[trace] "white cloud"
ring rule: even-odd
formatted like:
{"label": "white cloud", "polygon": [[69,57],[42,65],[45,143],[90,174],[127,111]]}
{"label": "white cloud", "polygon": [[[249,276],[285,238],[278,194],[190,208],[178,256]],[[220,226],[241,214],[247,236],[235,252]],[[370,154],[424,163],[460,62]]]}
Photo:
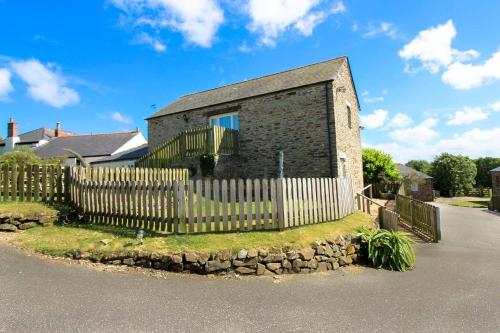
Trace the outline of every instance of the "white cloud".
{"label": "white cloud", "polygon": [[166,47],[165,44],[158,39],[153,37],[147,33],[145,32],[141,32],[133,39],[132,43],[135,44],[142,44],[149,45],[157,52],[161,53],[166,51]]}
{"label": "white cloud", "polygon": [[459,61],[455,62],[449,66],[442,76],[442,80],[456,89],[463,90],[467,90],[479,87],[486,83],[491,82],[496,80],[500,80],[500,51],[495,53],[486,61],[481,65],[465,64]]}
{"label": "white cloud", "polygon": [[124,124],[131,124],[133,123],[133,119],[130,117],[123,114],[119,112],[112,112],[109,114],[109,118],[114,121],[117,122]]}
{"label": "white cloud", "polygon": [[364,91],[362,94],[363,101],[366,103],[373,103],[380,102],[384,101],[385,97],[383,96],[387,95],[387,90],[383,90],[382,95],[380,96],[376,96],[370,97],[370,93],[368,91]]}
{"label": "white cloud", "polygon": [[412,123],[412,119],[406,114],[402,113],[398,113],[390,120],[389,125],[389,127],[394,128],[403,128],[407,127]]}
{"label": "white cloud", "polygon": [[491,129],[483,130],[476,128],[463,133],[455,134],[453,138],[440,140],[436,145],[439,151],[445,151],[457,154],[464,154],[475,158],[481,156],[498,156],[498,146],[494,144],[500,142],[500,127],[496,127]]}
{"label": "white cloud", "polygon": [[449,66],[454,61],[466,61],[479,57],[479,52],[474,50],[460,51],[453,48],[451,44],[457,33],[452,20],[449,20],[444,24],[433,27],[426,30],[420,31],[417,37],[403,47],[399,52],[399,56],[407,61],[414,59],[420,61],[423,68],[432,73],[437,73],[441,68]]}
{"label": "white cloud", "polygon": [[494,111],[500,111],[500,101],[495,103],[494,103],[490,105],[491,109]]}
{"label": "white cloud", "polygon": [[138,27],[146,25],[158,30],[163,29],[169,29],[181,32],[188,41],[194,44],[204,47],[210,47],[214,40],[217,32],[224,20],[224,13],[216,0],[115,0],[111,0],[112,4],[126,13],[127,19],[132,20],[135,27]]}
{"label": "white cloud", "polygon": [[379,128],[383,126],[388,116],[388,111],[382,109],[378,109],[373,112],[373,113],[366,115],[362,115],[360,116],[361,120],[361,124],[364,128],[371,129]]}
{"label": "white cloud", "polygon": [[62,75],[59,68],[53,64],[44,65],[35,59],[24,61],[14,61],[10,64],[13,70],[22,80],[28,84],[28,94],[35,100],[40,101],[52,106],[58,108],[75,104],[79,102],[79,95],[75,90],[66,86],[66,80]]}
{"label": "white cloud", "polygon": [[11,83],[11,72],[6,68],[0,68],[0,101],[8,101],[8,96],[14,89]]}
{"label": "white cloud", "polygon": [[487,119],[489,114],[485,112],[479,107],[464,107],[463,110],[457,111],[452,115],[450,120],[445,123],[448,125],[463,125],[486,119]]}
{"label": "white cloud", "polygon": [[397,129],[390,132],[389,135],[394,139],[401,142],[418,141],[424,143],[429,141],[439,136],[438,132],[432,128],[438,125],[438,120],[434,118],[428,118],[416,126],[411,128]]}
{"label": "white cloud", "polygon": [[386,36],[392,38],[396,38],[398,35],[398,30],[396,26],[392,23],[383,21],[377,24],[371,23],[369,23],[367,30],[363,35],[365,37],[371,37]]}
{"label": "white cloud", "polygon": [[420,140],[410,140],[403,142],[390,142],[378,144],[364,144],[364,146],[372,147],[383,151],[392,155],[395,161],[404,163],[413,159],[422,159],[431,160],[436,156],[444,152],[448,152],[454,154],[460,154],[475,158],[483,156],[498,156],[498,146],[491,143],[500,142],[500,127],[494,127],[494,128],[482,130],[477,128],[460,133],[455,133],[452,137],[430,142],[424,142]]}
{"label": "white cloud", "polygon": [[260,35],[260,42],[265,45],[274,46],[277,38],[287,30],[293,28],[305,36],[311,35],[315,27],[322,22],[330,15],[345,12],[346,8],[342,1],[338,2],[333,6],[329,10],[320,5],[324,2],[321,0],[249,0],[245,10],[251,19],[250,30]]}

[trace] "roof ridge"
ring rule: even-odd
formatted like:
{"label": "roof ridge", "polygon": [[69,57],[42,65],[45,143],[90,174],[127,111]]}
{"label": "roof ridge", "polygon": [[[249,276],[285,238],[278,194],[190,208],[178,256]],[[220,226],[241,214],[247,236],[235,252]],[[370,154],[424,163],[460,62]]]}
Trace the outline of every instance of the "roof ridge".
{"label": "roof ridge", "polygon": [[88,136],[108,136],[120,134],[131,134],[138,133],[140,132],[132,131],[127,131],[125,132],[117,132],[105,133],[87,134],[78,134],[70,136],[59,137],[56,139],[67,138],[74,138]]}
{"label": "roof ridge", "polygon": [[317,65],[336,60],[339,60],[343,58],[348,58],[346,57],[348,56],[345,55],[341,56],[325,60],[310,64],[297,67],[290,69],[285,70],[278,72],[267,74],[257,77],[246,80],[244,80],[229,84],[220,86],[215,88],[208,89],[184,95],[177,99],[177,100],[194,95],[211,91],[232,86],[235,85],[268,77],[276,75],[302,69],[313,66]]}

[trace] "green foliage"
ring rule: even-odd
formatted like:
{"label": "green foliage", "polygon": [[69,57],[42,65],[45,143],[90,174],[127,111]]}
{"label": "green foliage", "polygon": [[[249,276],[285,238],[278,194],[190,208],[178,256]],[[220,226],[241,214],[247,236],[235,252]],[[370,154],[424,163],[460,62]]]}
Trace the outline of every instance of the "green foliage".
{"label": "green foliage", "polygon": [[364,148],[362,153],[363,167],[363,176],[365,184],[372,184],[382,182],[387,182],[396,181],[400,179],[400,174],[396,164],[395,164],[390,155],[378,150],[371,148]]}
{"label": "green foliage", "polygon": [[202,154],[204,155],[200,155],[200,166],[201,172],[203,177],[214,174],[215,162],[215,158],[213,154]]}
{"label": "green foliage", "polygon": [[434,179],[434,185],[435,189],[439,190],[442,195],[452,196],[470,191],[475,183],[476,172],[477,172],[475,163],[467,157],[462,155],[453,155],[448,153],[444,153],[435,158],[431,165],[431,174]]}
{"label": "green foliage", "polygon": [[477,159],[474,161],[476,165],[477,173],[475,180],[477,186],[488,187],[492,187],[492,179],[490,171],[495,168],[500,166],[500,158],[488,157],[483,157]]}
{"label": "green foliage", "polygon": [[428,161],[424,160],[410,160],[410,161],[405,164],[405,165],[423,173],[428,174],[430,171],[431,165]]}
{"label": "green foliage", "polygon": [[84,167],[88,167],[89,166],[87,162],[85,160],[83,156],[77,152],[71,149],[64,149],[74,155],[77,160],[79,161],[80,165],[80,166]]}
{"label": "green foliage", "polygon": [[24,150],[22,151],[18,151],[8,152],[4,154],[0,155],[0,165],[10,165],[8,166],[17,165],[22,165],[20,164],[29,165],[60,165],[64,162],[65,158],[51,158],[43,159],[34,154],[32,151]]}
{"label": "green foliage", "polygon": [[366,245],[368,257],[375,268],[383,268],[391,270],[404,271],[414,268],[415,262],[415,254],[412,245],[413,241],[407,233],[398,231],[384,230],[371,231],[363,227],[356,229],[361,240]]}

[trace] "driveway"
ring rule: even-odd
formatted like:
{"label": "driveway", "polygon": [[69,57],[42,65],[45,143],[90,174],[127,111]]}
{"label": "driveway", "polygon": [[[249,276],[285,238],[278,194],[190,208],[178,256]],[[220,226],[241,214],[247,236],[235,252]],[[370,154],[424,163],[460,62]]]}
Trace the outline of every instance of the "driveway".
{"label": "driveway", "polygon": [[500,217],[481,209],[441,206],[443,241],[438,244],[416,244],[417,266],[413,272],[399,273],[357,267],[321,274],[289,276],[276,280],[267,277],[236,280],[168,274],[163,278],[157,278],[138,273],[101,272],[76,265],[65,265],[26,255],[8,245],[0,245],[0,332],[253,332],[412,332],[500,332]]}

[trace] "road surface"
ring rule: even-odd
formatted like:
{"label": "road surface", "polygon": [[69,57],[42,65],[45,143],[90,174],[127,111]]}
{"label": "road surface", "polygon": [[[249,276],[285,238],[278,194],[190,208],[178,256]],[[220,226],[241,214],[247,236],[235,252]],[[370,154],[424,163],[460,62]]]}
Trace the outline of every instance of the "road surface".
{"label": "road surface", "polygon": [[68,265],[27,255],[8,245],[0,244],[0,332],[267,332],[500,332],[500,216],[481,209],[441,206],[443,241],[439,244],[416,244],[417,265],[413,272],[401,273],[357,267],[322,274],[288,276],[278,280],[267,277],[252,277],[239,280],[168,274],[163,278],[157,278],[134,272],[123,273],[98,271],[78,265]]}

